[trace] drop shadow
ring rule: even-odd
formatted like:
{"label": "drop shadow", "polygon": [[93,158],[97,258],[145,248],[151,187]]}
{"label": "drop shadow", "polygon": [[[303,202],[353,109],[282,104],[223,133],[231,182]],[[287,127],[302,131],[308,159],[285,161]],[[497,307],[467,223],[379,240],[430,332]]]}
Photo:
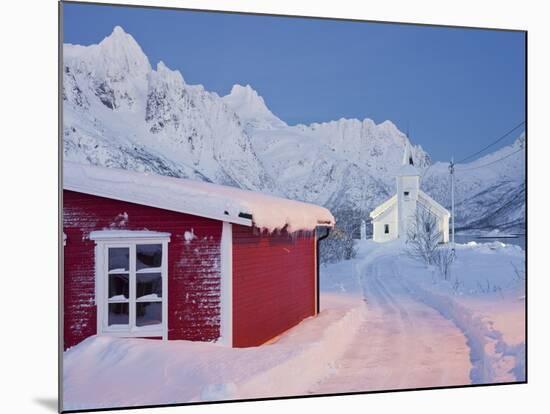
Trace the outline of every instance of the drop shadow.
{"label": "drop shadow", "polygon": [[58,406],[58,402],[57,398],[34,398],[34,402],[39,405],[49,410],[54,412],[58,412],[59,407]]}

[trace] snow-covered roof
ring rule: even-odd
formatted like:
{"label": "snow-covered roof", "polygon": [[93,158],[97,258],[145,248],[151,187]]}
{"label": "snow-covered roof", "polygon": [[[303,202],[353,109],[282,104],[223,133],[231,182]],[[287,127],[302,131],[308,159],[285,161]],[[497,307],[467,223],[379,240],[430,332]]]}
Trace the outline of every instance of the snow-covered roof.
{"label": "snow-covered roof", "polygon": [[397,199],[397,195],[394,195],[377,207],[370,213],[370,218],[374,219],[385,211],[389,208],[396,204]]}
{"label": "snow-covered roof", "polygon": [[[428,209],[436,215],[441,217],[446,216],[450,216],[450,212],[433,199],[423,191],[419,190],[418,199],[418,203],[424,207]],[[397,195],[395,195],[390,198],[377,207],[370,213],[370,217],[374,219],[387,210],[395,206],[397,201]]]}
{"label": "snow-covered roof", "polygon": [[422,191],[419,191],[419,195],[418,200],[424,207],[428,208],[432,211],[437,215],[441,216],[445,216],[445,215],[450,217],[450,212],[437,202],[428,195]]}
{"label": "snow-covered roof", "polygon": [[312,230],[317,226],[334,226],[335,219],[329,210],[320,206],[241,189],[209,183],[145,173],[86,165],[64,161],[63,168],[64,189],[185,213],[248,226],[254,226],[263,230],[272,231],[285,228],[290,232],[301,230]]}

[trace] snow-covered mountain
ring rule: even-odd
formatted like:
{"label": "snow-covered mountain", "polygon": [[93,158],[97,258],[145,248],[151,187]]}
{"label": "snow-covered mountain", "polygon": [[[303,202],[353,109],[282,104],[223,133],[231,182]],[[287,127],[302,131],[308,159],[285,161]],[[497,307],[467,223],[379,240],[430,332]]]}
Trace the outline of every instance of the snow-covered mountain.
{"label": "snow-covered mountain", "polygon": [[[456,199],[456,218],[459,228],[470,229],[494,229],[524,232],[525,221],[525,134],[521,135],[512,145],[507,146],[468,164],[457,164],[455,169]],[[422,182],[423,188],[442,204],[449,206],[450,202],[448,164],[436,163],[427,170]]]}
{"label": "snow-covered mountain", "polygon": [[231,108],[239,117],[244,122],[244,126],[246,130],[263,129],[272,129],[286,127],[286,123],[277,117],[269,110],[261,96],[249,85],[244,86],[235,84],[232,88],[231,92],[222,98],[223,102]]}
{"label": "snow-covered mountain", "polygon": [[[377,124],[371,120],[343,119],[324,123],[290,126],[271,112],[262,97],[250,86],[235,85],[227,96],[221,97],[199,85],[188,85],[180,72],[171,70],[161,61],[153,68],[137,42],[120,27],[115,27],[112,34],[95,46],[64,45],[63,113],[64,155],[66,160],[208,181],[271,193],[327,206],[344,220],[348,211],[364,215],[395,192],[395,175],[408,139],[390,120]],[[523,152],[518,152],[488,168],[474,168],[513,152],[522,143],[521,139],[512,146],[468,165],[457,167],[458,224],[471,227],[522,226],[525,205]],[[448,205],[448,173],[446,165],[436,163],[428,169],[421,185],[423,189],[444,204]],[[411,145],[415,164],[425,170],[432,163],[429,156],[420,146]]]}
{"label": "snow-covered mountain", "polygon": [[63,49],[64,57],[64,159],[133,170],[153,171],[162,174],[192,178],[271,192],[276,190],[252,147],[250,138],[236,115],[217,94],[206,91],[199,85],[187,85],[179,71],[172,71],[160,61],[153,70],[144,53],[131,35],[126,33],[119,27],[115,27],[113,33],[97,45],[83,46],[66,44]]}

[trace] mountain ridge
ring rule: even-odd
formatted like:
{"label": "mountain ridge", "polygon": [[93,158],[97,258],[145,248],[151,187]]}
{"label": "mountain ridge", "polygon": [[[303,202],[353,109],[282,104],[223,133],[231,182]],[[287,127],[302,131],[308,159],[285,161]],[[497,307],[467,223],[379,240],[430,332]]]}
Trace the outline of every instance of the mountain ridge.
{"label": "mountain ridge", "polygon": [[[336,211],[353,211],[366,218],[369,211],[394,193],[395,175],[400,165],[404,147],[410,144],[414,163],[426,174],[421,183],[422,189],[443,205],[448,206],[449,183],[447,165],[433,162],[421,145],[415,145],[389,120],[377,124],[371,119],[342,119],[319,123],[288,125],[272,113],[262,97],[249,85],[234,85],[230,93],[221,97],[199,85],[188,85],[179,71],[170,69],[161,60],[154,69],[136,40],[117,25],[110,35],[97,44],[86,46],[67,44],[63,47],[64,158],[73,161],[215,182],[319,204]],[[464,173],[457,165],[457,191],[464,199],[457,204],[457,224],[465,228],[474,226],[518,228],[525,225],[517,211],[525,210],[523,153],[509,155],[507,147],[464,166]],[[507,154],[510,158],[495,164],[489,172],[477,167]]]}

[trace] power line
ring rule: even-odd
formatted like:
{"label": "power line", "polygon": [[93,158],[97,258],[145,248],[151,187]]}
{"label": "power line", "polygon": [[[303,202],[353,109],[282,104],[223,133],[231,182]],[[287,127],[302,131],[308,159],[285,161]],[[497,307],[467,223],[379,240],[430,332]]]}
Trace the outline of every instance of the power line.
{"label": "power line", "polygon": [[[523,121],[517,125],[506,133],[498,138],[494,141],[480,150],[475,153],[470,155],[455,163],[455,165],[463,162],[479,154],[501,141],[522,125],[526,123]],[[433,164],[432,162],[424,171],[420,179],[422,180],[427,174],[427,173]],[[459,169],[459,171],[466,171],[470,169],[475,169],[483,167],[481,166],[476,167],[465,169]],[[513,154],[508,154],[511,155]],[[489,165],[491,164],[486,164]]]}
{"label": "power line", "polygon": [[433,164],[433,162],[431,162],[429,166],[425,169],[420,179],[420,181],[422,181]]}
{"label": "power line", "polygon": [[465,161],[479,154],[501,141],[525,123],[525,121],[523,121],[517,125],[513,128],[480,150],[475,153],[468,156],[457,162],[457,164],[463,163]]}
{"label": "power line", "polygon": [[458,167],[457,171],[468,171],[486,167],[501,161],[519,152],[524,150],[523,146],[522,148],[519,149],[505,156],[491,162],[478,166],[463,169]]}

